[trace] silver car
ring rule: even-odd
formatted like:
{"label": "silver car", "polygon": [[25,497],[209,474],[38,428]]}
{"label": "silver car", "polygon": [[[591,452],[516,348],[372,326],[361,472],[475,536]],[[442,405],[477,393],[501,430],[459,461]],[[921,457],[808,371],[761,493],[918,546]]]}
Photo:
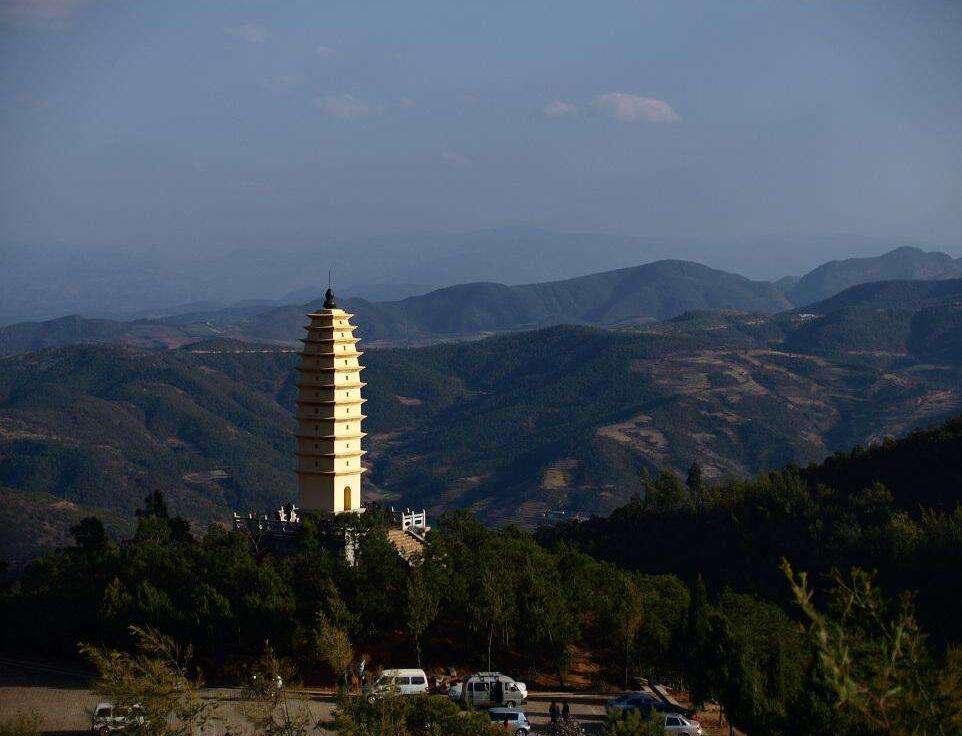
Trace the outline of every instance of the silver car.
{"label": "silver car", "polygon": [[521,709],[504,707],[490,708],[489,713],[493,724],[500,725],[505,727],[508,734],[512,734],[515,736],[529,736],[532,726]]}
{"label": "silver car", "polygon": [[704,732],[699,722],[690,718],[677,714],[665,714],[665,733],[672,735],[695,736],[703,736]]}
{"label": "silver car", "polygon": [[110,703],[102,702],[97,705],[93,712],[92,719],[91,731],[101,736],[106,736],[114,732],[123,731],[132,727],[142,727],[145,722],[142,707],[138,704],[131,707],[116,706]]}

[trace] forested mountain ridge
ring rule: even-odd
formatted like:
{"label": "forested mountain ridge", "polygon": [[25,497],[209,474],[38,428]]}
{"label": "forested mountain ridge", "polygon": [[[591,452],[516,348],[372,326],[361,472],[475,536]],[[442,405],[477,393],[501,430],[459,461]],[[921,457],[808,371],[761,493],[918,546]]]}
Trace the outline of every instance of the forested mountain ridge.
{"label": "forested mountain ridge", "polygon": [[940,644],[962,639],[962,581],[957,573],[962,560],[962,421],[961,417],[869,448],[853,447],[805,468],[778,468],[751,479],[708,485],[697,471],[688,474],[687,484],[666,474],[647,480],[645,498],[637,498],[607,516],[545,528],[538,535],[550,548],[562,542],[620,567],[650,574],[670,572],[688,580],[700,577],[713,589],[731,588],[788,604],[781,564],[782,558],[818,579],[854,565],[877,572],[879,582],[891,591],[917,590],[920,616]]}
{"label": "forested mountain ridge", "polygon": [[[602,326],[663,320],[693,309],[733,309],[750,312],[777,312],[791,305],[770,283],[756,281],[691,262],[665,260],[630,268],[561,281],[515,286],[493,283],[461,284],[394,302],[371,302],[359,299],[345,299],[343,307],[356,314],[359,335],[370,342],[393,343],[415,343],[450,338],[474,337],[486,333],[536,328],[556,324],[581,324]],[[252,339],[266,339],[288,342],[295,338],[303,320],[303,308],[285,307],[260,314],[237,326],[239,333]]]}
{"label": "forested mountain ridge", "polygon": [[962,502],[962,415],[940,425],[914,431],[903,437],[892,439],[866,447],[859,446],[832,455],[821,462],[804,468],[800,473],[810,485],[824,485],[853,498],[865,488],[881,483],[891,492],[894,507],[914,514],[925,508],[954,512]]}
{"label": "forested mountain ridge", "polygon": [[565,233],[520,226],[465,232],[416,232],[348,240],[311,237],[284,243],[206,243],[200,248],[161,249],[152,244],[88,249],[69,245],[0,245],[0,324],[57,317],[73,313],[117,319],[163,311],[177,305],[198,301],[232,302],[238,300],[283,298],[293,293],[296,298],[313,284],[321,295],[332,264],[339,265],[339,282],[368,294],[389,293],[382,284],[447,285],[473,280],[523,282],[547,281],[664,258],[678,250],[672,244],[643,238],[595,233]]}
{"label": "forested mountain ridge", "polygon": [[[130,517],[145,489],[161,488],[184,515],[203,522],[224,518],[227,509],[269,505],[290,497],[293,481],[288,472],[289,432],[293,424],[290,412],[274,401],[274,394],[291,376],[294,359],[286,353],[227,354],[231,367],[223,373],[208,367],[198,356],[180,351],[144,351],[115,345],[70,346],[2,360],[0,371],[0,486],[28,492],[50,493],[73,504]],[[230,377],[240,370],[245,375],[242,383]],[[247,356],[256,357],[254,366],[243,363]]]}
{"label": "forested mountain ridge", "polygon": [[[475,338],[486,334],[560,324],[591,324],[603,326],[627,323],[643,323],[672,317],[693,309],[730,309],[752,312],[776,312],[792,306],[774,286],[686,261],[658,261],[650,264],[561,281],[515,286],[493,283],[461,284],[396,301],[374,302],[360,298],[342,299],[340,304],[357,315],[358,333],[368,344],[399,345],[428,343],[448,339]],[[0,355],[85,342],[112,342],[140,347],[174,347],[211,336],[293,345],[301,335],[305,311],[321,306],[320,300],[303,305],[215,310],[210,313],[130,322],[85,319],[77,316],[39,323],[23,323],[0,328]]]}
{"label": "forested mountain ridge", "polygon": [[[556,328],[470,344],[433,346],[416,351],[377,351],[370,362],[373,374],[388,377],[389,385],[376,384],[385,395],[371,412],[386,435],[372,437],[369,459],[383,485],[401,490],[412,503],[465,505],[487,518],[526,521],[553,510],[604,512],[628,498],[642,469],[669,468],[682,474],[691,462],[701,462],[708,477],[741,476],[790,462],[811,463],[838,448],[880,440],[962,410],[962,382],[957,364],[925,366],[903,356],[820,355],[794,352],[741,331],[712,329],[691,334],[613,333],[584,329]],[[392,417],[376,415],[389,406]]]}
{"label": "forested mountain ridge", "polygon": [[878,308],[914,311],[930,307],[947,306],[957,306],[962,303],[962,277],[936,280],[901,280],[897,279],[860,284],[848,288],[828,298],[797,309],[800,312],[824,314],[844,308]]}
{"label": "forested mountain ridge", "polygon": [[129,322],[86,318],[77,314],[43,322],[27,322],[0,327],[0,356],[37,351],[49,348],[75,344],[96,343],[111,343],[143,348],[165,349],[216,336],[217,332],[203,324],[193,323],[185,327],[153,320],[137,320]]}
{"label": "forested mountain ridge", "polygon": [[822,354],[844,354],[851,357],[876,355],[909,356],[921,361],[945,361],[958,362],[962,357],[962,278],[936,281],[888,281],[854,286],[833,297],[797,310],[792,316],[794,320],[802,320],[804,324],[786,334],[785,345],[791,349]]}
{"label": "forested mountain ridge", "polygon": [[794,304],[803,306],[826,299],[850,287],[865,283],[895,280],[938,280],[962,277],[962,259],[956,259],[942,252],[928,252],[916,247],[904,246],[875,257],[852,258],[828,262],[816,268],[799,279],[796,283],[788,285],[786,293]]}

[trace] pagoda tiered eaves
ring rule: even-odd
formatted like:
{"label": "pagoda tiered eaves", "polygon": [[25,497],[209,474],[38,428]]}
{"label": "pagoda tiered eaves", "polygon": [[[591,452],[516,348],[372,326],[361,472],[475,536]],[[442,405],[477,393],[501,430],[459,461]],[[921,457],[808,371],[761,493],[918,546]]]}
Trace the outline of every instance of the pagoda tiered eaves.
{"label": "pagoda tiered eaves", "polygon": [[300,506],[306,510],[322,510],[336,513],[361,510],[361,477],[365,470],[361,464],[361,458],[365,453],[360,442],[365,435],[361,429],[363,400],[360,390],[366,384],[360,380],[361,366],[358,359],[364,354],[355,347],[358,340],[353,334],[355,327],[349,322],[352,315],[335,307],[333,295],[329,293],[323,311],[309,313],[310,322],[300,355],[297,407],[298,430],[295,434],[298,445],[296,453]]}

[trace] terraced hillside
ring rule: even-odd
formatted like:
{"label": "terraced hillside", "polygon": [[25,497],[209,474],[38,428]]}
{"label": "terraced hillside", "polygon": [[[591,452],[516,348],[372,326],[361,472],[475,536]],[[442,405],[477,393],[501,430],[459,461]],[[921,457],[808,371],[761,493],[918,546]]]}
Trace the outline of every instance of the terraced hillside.
{"label": "terraced hillside", "polygon": [[639,474],[662,467],[682,474],[696,460],[709,478],[745,475],[791,462],[806,464],[842,447],[879,440],[962,411],[962,383],[957,365],[844,360],[788,351],[776,345],[728,346],[678,338],[664,342],[651,336],[556,328],[532,335],[506,337],[471,345],[378,354],[376,367],[392,388],[382,392],[392,415],[378,423],[381,433],[372,438],[370,459],[379,483],[415,502],[435,507],[466,506],[489,519],[533,523],[550,511],[605,512],[640,490]]}

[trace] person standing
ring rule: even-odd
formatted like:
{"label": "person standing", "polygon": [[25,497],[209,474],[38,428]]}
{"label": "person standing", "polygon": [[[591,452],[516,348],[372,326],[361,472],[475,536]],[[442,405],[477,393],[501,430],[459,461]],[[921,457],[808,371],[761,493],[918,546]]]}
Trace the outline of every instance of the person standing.
{"label": "person standing", "polygon": [[559,709],[558,705],[556,701],[552,700],[550,704],[548,713],[549,713],[550,722],[552,726],[556,726],[558,722],[559,716]]}
{"label": "person standing", "polygon": [[562,707],[561,716],[564,721],[570,721],[571,716],[570,709],[568,701],[564,701]]}

